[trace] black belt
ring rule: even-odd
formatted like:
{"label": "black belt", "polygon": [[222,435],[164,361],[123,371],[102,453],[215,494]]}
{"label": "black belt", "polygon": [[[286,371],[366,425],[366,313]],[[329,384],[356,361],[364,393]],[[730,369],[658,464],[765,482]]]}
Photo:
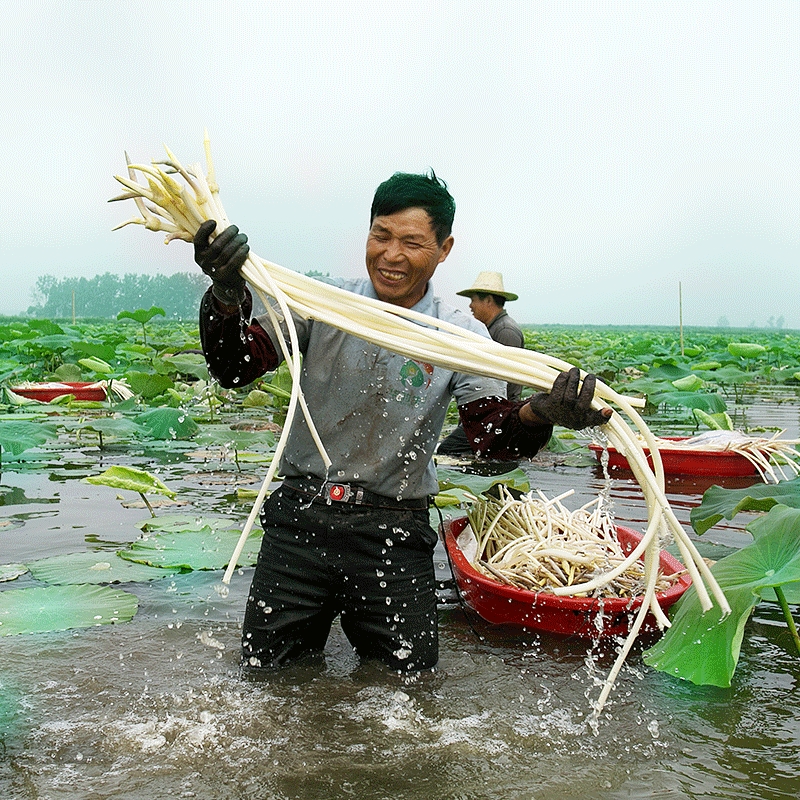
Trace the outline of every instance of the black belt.
{"label": "black belt", "polygon": [[312,501],[328,504],[338,503],[398,509],[427,509],[429,504],[428,498],[411,498],[397,499],[384,496],[371,492],[356,484],[329,482],[320,483],[297,478],[287,478],[281,486],[294,492],[312,497]]}

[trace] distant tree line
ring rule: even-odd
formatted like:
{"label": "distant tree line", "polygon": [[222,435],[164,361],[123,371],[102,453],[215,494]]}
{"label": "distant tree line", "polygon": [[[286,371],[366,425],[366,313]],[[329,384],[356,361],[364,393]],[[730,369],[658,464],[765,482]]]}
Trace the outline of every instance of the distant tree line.
{"label": "distant tree line", "polygon": [[52,319],[93,317],[98,318],[110,317],[115,318],[120,311],[128,311],[155,306],[163,308],[168,319],[192,320],[197,318],[200,300],[209,284],[207,277],[198,271],[168,275],[128,274],[120,276],[108,272],[91,278],[57,278],[51,275],[40,276],[36,282],[33,293],[34,303],[26,310],[29,316]]}

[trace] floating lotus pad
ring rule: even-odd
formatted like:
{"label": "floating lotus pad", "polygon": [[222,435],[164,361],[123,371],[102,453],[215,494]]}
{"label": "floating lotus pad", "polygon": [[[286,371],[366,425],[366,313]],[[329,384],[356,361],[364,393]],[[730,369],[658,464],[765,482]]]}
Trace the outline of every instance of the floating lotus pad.
{"label": "floating lotus pad", "polygon": [[105,586],[80,585],[40,587],[0,591],[0,636],[68,630],[131,621],[138,608],[138,599],[131,593]]}
{"label": "floating lotus pad", "polygon": [[[118,553],[124,559],[156,567],[183,570],[217,570],[227,567],[241,532],[237,530],[215,531],[207,525],[199,530],[169,531],[158,533],[146,533],[126,549]],[[260,531],[250,535],[237,562],[239,566],[250,566],[256,563],[262,535]]]}
{"label": "floating lotus pad", "polygon": [[82,552],[50,557],[32,562],[27,565],[33,577],[37,580],[53,585],[92,584],[102,584],[152,581],[173,575],[179,570],[167,570],[133,562],[119,557],[116,552]]}
{"label": "floating lotus pad", "polygon": [[97,475],[91,476],[84,479],[88,484],[105,485],[115,488],[133,491],[143,494],[153,492],[166,495],[172,498],[177,494],[168,488],[160,479],[146,471],[132,467],[114,466]]}
{"label": "floating lotus pad", "polygon": [[[155,439],[162,440],[191,439],[198,430],[198,426],[193,419],[185,410],[170,408],[156,408],[138,415],[135,419],[136,423],[146,429]],[[159,376],[165,378],[168,376]]]}
{"label": "floating lotus pad", "polygon": [[27,573],[28,569],[27,565],[16,563],[4,564],[0,565],[0,582],[4,582],[11,581]]}

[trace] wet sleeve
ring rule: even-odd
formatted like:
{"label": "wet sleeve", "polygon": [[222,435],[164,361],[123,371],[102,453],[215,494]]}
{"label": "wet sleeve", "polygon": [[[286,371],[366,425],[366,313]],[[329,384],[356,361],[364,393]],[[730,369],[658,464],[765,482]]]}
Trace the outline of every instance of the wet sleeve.
{"label": "wet sleeve", "polygon": [[487,397],[467,403],[459,407],[460,419],[473,451],[481,457],[502,460],[513,460],[532,457],[547,444],[552,434],[553,429],[552,425],[527,426],[519,419],[519,410],[527,401],[509,401],[499,397]]}
{"label": "wet sleeve", "polygon": [[277,354],[269,336],[257,321],[244,322],[252,317],[252,297],[246,288],[246,298],[240,309],[230,315],[221,309],[209,289],[201,299],[199,324],[201,344],[209,372],[223,387],[230,388],[245,386],[278,366],[281,360]]}

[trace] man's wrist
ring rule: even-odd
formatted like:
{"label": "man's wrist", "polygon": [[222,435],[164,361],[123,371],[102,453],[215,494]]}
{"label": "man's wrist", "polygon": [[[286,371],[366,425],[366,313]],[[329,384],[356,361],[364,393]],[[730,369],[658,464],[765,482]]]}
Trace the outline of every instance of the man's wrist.
{"label": "man's wrist", "polygon": [[519,416],[520,420],[524,425],[532,427],[534,426],[551,425],[552,423],[535,412],[531,406],[530,401],[519,408]]}
{"label": "man's wrist", "polygon": [[246,298],[246,293],[243,285],[239,291],[225,287],[220,286],[216,284],[212,284],[212,294],[222,310],[232,313],[240,307]]}

